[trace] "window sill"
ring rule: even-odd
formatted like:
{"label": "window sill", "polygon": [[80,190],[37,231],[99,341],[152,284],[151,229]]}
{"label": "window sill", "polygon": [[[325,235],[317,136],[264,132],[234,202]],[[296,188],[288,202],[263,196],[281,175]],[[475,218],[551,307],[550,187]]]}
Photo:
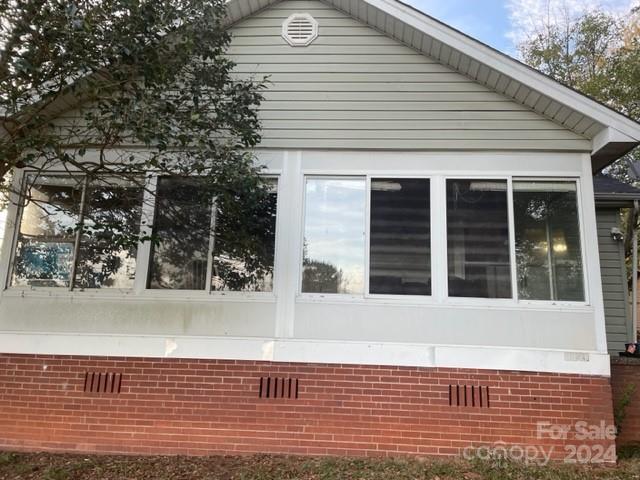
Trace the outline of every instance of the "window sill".
{"label": "window sill", "polygon": [[595,309],[591,305],[581,302],[520,301],[510,299],[447,298],[439,300],[434,297],[406,296],[361,296],[334,294],[297,294],[295,303],[302,304],[342,304],[417,307],[482,309],[513,310],[573,311],[586,312],[591,312]]}
{"label": "window sill", "polygon": [[9,298],[53,298],[57,299],[82,300],[96,299],[114,301],[159,301],[180,302],[187,301],[210,302],[252,302],[275,303],[276,295],[270,292],[218,292],[190,291],[146,290],[139,292],[129,289],[108,289],[76,290],[72,291],[58,288],[36,288],[32,289],[19,287],[10,287],[2,292],[1,296]]}

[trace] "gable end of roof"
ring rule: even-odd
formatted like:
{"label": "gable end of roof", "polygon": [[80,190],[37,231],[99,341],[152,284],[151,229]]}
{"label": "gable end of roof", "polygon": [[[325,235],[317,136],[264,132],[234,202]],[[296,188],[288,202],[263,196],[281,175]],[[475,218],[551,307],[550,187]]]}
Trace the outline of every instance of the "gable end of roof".
{"label": "gable end of roof", "polygon": [[[589,97],[558,82],[536,70],[518,61],[398,0],[321,0],[326,4],[432,58],[456,71],[586,138],[592,140],[594,147],[592,152],[593,170],[598,171],[633,148],[640,143],[640,124]],[[229,0],[229,23],[234,23],[284,0]]]}

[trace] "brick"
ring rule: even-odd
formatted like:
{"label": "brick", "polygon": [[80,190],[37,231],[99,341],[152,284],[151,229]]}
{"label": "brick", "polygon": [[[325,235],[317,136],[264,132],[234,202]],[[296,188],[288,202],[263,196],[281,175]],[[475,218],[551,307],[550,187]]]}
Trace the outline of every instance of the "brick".
{"label": "brick", "polygon": [[[560,460],[567,441],[537,437],[537,420],[565,426],[582,420],[590,424],[613,423],[610,379],[594,376],[472,369],[278,363],[256,361],[154,358],[98,357],[0,354],[0,448],[11,449],[136,454],[243,454],[259,452],[310,455],[387,456],[418,455],[460,455],[465,447],[497,444],[555,446]],[[491,408],[449,406],[449,385],[490,386]],[[259,377],[299,378],[299,398],[258,398]],[[84,393],[84,371],[123,373],[120,395]],[[627,438],[640,431],[640,401],[629,406]],[[638,371],[624,367],[613,381],[614,396],[619,395],[626,381],[635,381]],[[607,440],[591,442],[608,448],[613,441]]]}

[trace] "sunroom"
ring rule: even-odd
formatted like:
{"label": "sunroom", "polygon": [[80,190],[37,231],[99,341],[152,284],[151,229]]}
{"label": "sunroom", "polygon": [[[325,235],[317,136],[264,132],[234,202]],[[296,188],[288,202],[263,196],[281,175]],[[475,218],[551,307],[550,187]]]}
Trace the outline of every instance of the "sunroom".
{"label": "sunroom", "polygon": [[[230,211],[200,191],[198,177],[158,177],[150,173],[142,185],[106,177],[88,182],[81,176],[24,173],[15,181],[30,189],[31,202],[11,213],[17,221],[11,234],[14,247],[6,250],[7,288],[0,303],[5,321],[22,317],[20,329],[49,332],[48,342],[71,331],[89,335],[145,335],[139,346],[150,353],[158,348],[152,337],[190,344],[204,334],[216,344],[225,337],[242,348],[234,354],[267,359],[283,355],[304,360],[346,360],[354,356],[362,363],[380,363],[380,355],[371,353],[371,345],[393,357],[403,354],[406,364],[433,365],[450,355],[456,364],[474,363],[474,347],[495,354],[497,365],[512,357],[501,349],[515,350],[524,369],[537,349],[597,352],[599,343],[597,327],[602,321],[590,160],[582,154],[458,153],[259,151],[269,193],[252,213],[233,206]],[[82,234],[107,221],[119,223],[122,232],[152,239],[132,245],[110,243],[113,239]],[[234,229],[238,215],[252,215],[252,230],[242,233],[254,249],[252,256],[234,257]],[[583,367],[607,368],[595,359]],[[27,316],[21,313],[26,301],[33,313]],[[347,342],[351,348],[337,348],[336,342]]]}

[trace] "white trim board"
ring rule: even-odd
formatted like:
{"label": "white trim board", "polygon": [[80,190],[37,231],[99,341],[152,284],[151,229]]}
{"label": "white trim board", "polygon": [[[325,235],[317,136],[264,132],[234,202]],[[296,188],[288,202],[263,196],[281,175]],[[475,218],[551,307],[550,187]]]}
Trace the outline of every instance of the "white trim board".
{"label": "white trim board", "polygon": [[[530,67],[456,30],[426,14],[415,9],[397,0],[351,0],[351,3],[363,2],[397,19],[406,25],[426,34],[459,52],[470,57],[493,70],[527,86],[566,106],[571,106],[572,110],[592,118],[618,130],[638,141],[640,140],[640,124],[628,118],[576,91],[571,89]],[[334,0],[325,0],[332,4]]]}
{"label": "white trim board", "polygon": [[410,344],[370,342],[305,340],[264,338],[137,335],[67,334],[45,332],[29,333],[3,332],[0,336],[0,352],[18,354],[107,356],[112,357],[152,357],[286,362],[401,366],[482,369],[610,376],[610,360],[608,354],[589,351],[567,351],[475,346]]}

